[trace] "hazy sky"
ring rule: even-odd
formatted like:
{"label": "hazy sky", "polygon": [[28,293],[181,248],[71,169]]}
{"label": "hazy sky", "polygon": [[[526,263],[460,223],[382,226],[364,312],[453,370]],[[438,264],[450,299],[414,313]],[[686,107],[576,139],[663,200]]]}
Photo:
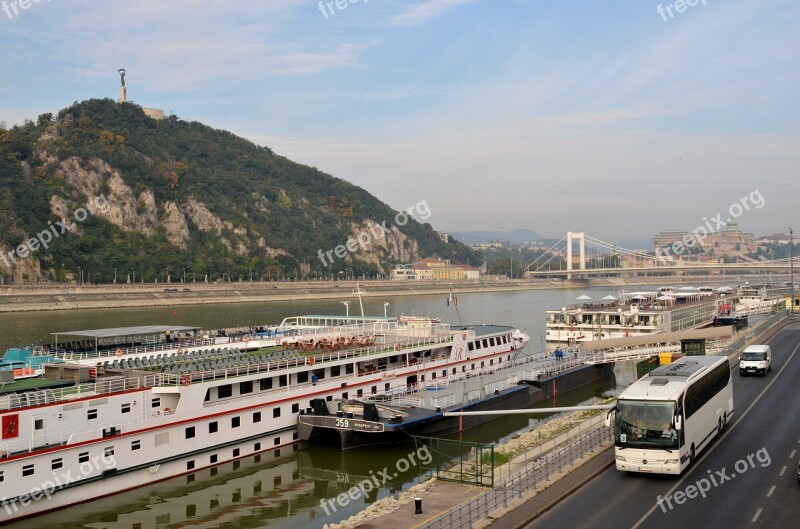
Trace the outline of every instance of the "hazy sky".
{"label": "hazy sky", "polygon": [[737,219],[743,229],[759,235],[781,231],[784,224],[800,227],[800,3],[796,0],[699,0],[679,13],[672,4],[647,1],[405,0],[330,1],[330,8],[313,0],[128,0],[21,0],[26,9],[8,0],[0,3],[0,119],[11,125],[92,97],[117,97],[118,68],[127,68],[128,99],[248,137],[288,157],[360,185],[398,210],[426,200],[432,212],[429,222],[438,230],[530,229],[558,238],[568,230],[581,231],[610,242],[649,236],[662,229],[693,229],[716,215],[728,218],[731,205],[753,195]]}

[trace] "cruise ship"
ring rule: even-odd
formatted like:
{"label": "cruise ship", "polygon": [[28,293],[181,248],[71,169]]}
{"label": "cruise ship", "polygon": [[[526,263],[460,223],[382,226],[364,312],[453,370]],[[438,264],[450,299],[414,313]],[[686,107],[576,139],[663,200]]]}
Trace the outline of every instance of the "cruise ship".
{"label": "cruise ship", "polygon": [[716,290],[710,287],[685,287],[678,289],[671,287],[663,287],[655,291],[620,292],[618,296],[609,296],[599,301],[571,305],[546,311],[546,342],[554,344],[573,344],[587,341],[638,336],[697,328],[712,324],[724,299]]}
{"label": "cruise ship", "polygon": [[[6,520],[27,517],[121,492],[297,443],[297,420],[301,410],[310,411],[312,399],[348,399],[401,391],[431,380],[443,381],[467,373],[479,374],[511,360],[525,348],[530,337],[514,328],[494,325],[453,327],[436,319],[309,315],[286,319],[280,326],[248,334],[248,327],[233,336],[204,332],[195,327],[167,327],[104,329],[59,333],[54,352],[47,347],[27,353],[38,360],[43,377],[6,381],[0,392],[0,506]],[[164,338],[154,343],[139,338],[148,332]],[[64,346],[63,336],[80,337]]]}

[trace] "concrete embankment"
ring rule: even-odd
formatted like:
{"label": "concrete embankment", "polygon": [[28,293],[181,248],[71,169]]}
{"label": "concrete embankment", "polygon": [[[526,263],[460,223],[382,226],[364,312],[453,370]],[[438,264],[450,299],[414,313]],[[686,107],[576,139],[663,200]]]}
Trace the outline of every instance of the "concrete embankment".
{"label": "concrete embankment", "polygon": [[[201,304],[262,302],[300,300],[335,299],[351,297],[356,285],[356,281],[290,281],[256,282],[243,281],[216,283],[163,283],[103,285],[8,285],[0,287],[0,312],[12,312],[186,305]],[[709,281],[720,282],[719,276],[693,276],[681,278],[662,277],[606,278],[578,279],[568,281],[559,279],[535,280],[484,279],[460,281],[408,281],[370,280],[358,282],[366,290],[365,297],[437,294],[512,291],[601,287],[624,289],[634,285],[699,285]],[[754,278],[749,276],[745,278],[726,277],[727,284],[735,285]]]}

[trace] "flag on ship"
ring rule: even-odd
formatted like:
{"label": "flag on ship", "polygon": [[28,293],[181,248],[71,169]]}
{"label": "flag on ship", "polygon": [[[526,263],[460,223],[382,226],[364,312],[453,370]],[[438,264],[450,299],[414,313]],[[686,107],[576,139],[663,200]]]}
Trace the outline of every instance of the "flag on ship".
{"label": "flag on ship", "polygon": [[457,298],[452,295],[452,291],[449,292],[449,296],[447,299],[446,305],[449,307],[452,303],[457,308],[458,304]]}

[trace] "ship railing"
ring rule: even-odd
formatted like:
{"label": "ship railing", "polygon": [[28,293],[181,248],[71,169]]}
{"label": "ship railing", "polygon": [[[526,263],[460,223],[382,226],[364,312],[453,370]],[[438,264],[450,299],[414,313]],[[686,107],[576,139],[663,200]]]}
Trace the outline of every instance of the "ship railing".
{"label": "ship railing", "polygon": [[450,393],[441,396],[429,397],[430,407],[434,409],[439,408],[443,409],[452,406],[454,406],[457,402],[455,393]]}
{"label": "ship railing", "polygon": [[[178,341],[147,344],[131,347],[118,347],[121,352],[121,356],[170,350],[184,349],[194,347],[208,347],[224,343],[215,338],[201,339],[182,339]],[[107,350],[96,351],[76,352],[70,351],[58,352],[52,353],[58,358],[69,361],[76,360],[85,360],[97,358],[105,358],[116,355],[116,349],[112,350]],[[217,337],[226,339],[225,343],[229,343],[226,337]]]}

